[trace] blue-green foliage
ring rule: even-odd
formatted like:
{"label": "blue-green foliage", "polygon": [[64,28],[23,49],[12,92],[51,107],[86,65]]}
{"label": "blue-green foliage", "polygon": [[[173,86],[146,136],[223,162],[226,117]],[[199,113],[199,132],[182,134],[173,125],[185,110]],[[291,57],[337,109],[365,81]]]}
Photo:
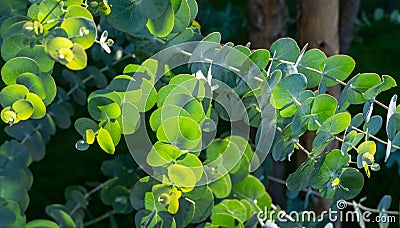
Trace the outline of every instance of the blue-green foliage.
{"label": "blue-green foliage", "polygon": [[[273,159],[281,161],[288,159],[299,148],[309,157],[286,181],[287,188],[293,192],[314,188],[326,199],[345,200],[355,198],[363,187],[364,177],[359,170],[363,169],[368,177],[380,168],[375,158],[377,140],[386,143],[386,159],[392,164],[400,159],[390,158],[400,147],[400,113],[396,94],[387,106],[375,100],[379,94],[397,85],[391,76],[366,73],[350,77],[355,66],[354,60],[350,56],[338,55],[327,58],[320,50],[301,51],[293,39],[286,38],[276,41],[269,50],[251,50],[247,47],[230,43],[220,46],[221,36],[218,32],[202,38],[196,21],[197,3],[193,0],[102,1],[58,0],[43,0],[30,3],[6,0],[0,7],[1,56],[5,61],[0,73],[5,86],[0,92],[1,118],[8,126],[4,130],[13,140],[2,143],[0,150],[0,227],[83,227],[89,199],[94,192],[100,191],[101,201],[112,209],[109,215],[135,213],[135,225],[179,227],[197,223],[206,227],[221,226],[254,226],[259,211],[265,208],[276,210],[262,182],[251,173],[264,159],[258,152],[266,143],[260,135],[269,125],[266,117],[270,110],[276,111],[276,134],[271,151]],[[74,125],[81,138],[76,144],[77,150],[85,150],[96,142],[105,153],[114,154],[123,135],[131,135],[143,130],[147,115],[154,138],[151,149],[145,159],[153,176],[144,176],[139,167],[127,156],[121,155],[103,163],[101,170],[108,180],[92,192],[81,186],[71,186],[65,190],[66,203],[49,205],[45,211],[52,220],[35,220],[27,223],[25,213],[29,203],[28,192],[32,185],[33,177],[28,167],[32,162],[41,160],[45,155],[45,146],[58,129],[70,128],[74,111],[71,104],[71,97],[78,105],[87,106],[90,117],[79,118]],[[200,63],[195,61],[176,70],[170,70],[168,66],[147,57],[160,50],[183,42],[200,40],[213,43],[208,49],[200,43],[190,55],[192,59],[208,60]],[[259,130],[254,143],[243,137],[225,132],[209,142],[204,142],[208,133],[216,132],[219,121],[241,121]],[[378,105],[388,110],[386,121],[387,142],[375,137],[384,122],[382,117],[373,114]],[[305,150],[298,140],[307,131],[317,131],[311,151]],[[339,99],[326,94],[326,87],[342,84],[344,88]],[[136,57],[136,64],[128,64],[121,73],[114,71],[113,65],[132,57]],[[364,112],[352,117],[346,110],[350,105],[364,104]],[[377,208],[383,213],[390,207],[390,199],[384,198]],[[332,140],[343,142],[340,150],[326,150]],[[91,64],[90,59],[103,63],[104,68],[98,68]],[[209,69],[212,73],[212,78],[207,77]],[[223,82],[216,85],[211,79]],[[214,95],[219,102],[211,101]],[[69,91],[62,89],[67,84]],[[108,39],[109,34],[115,41]],[[107,77],[113,77],[109,83]],[[112,50],[114,54],[106,55]]]}

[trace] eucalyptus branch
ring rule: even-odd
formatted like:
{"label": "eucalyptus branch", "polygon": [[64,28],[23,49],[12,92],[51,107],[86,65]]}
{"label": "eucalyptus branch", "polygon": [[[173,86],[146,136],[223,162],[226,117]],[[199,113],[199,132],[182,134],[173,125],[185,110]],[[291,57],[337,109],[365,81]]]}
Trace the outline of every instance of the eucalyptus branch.
{"label": "eucalyptus branch", "polygon": [[60,4],[61,1],[58,1],[57,4],[56,3],[53,7],[46,15],[40,22],[41,23],[43,23],[52,13]]}
{"label": "eucalyptus branch", "polygon": [[297,141],[293,140],[297,147],[306,154],[309,155],[312,153],[305,148]]}
{"label": "eucalyptus branch", "polygon": [[[324,73],[324,77],[325,77],[338,83],[343,86],[347,86],[348,84],[344,82],[329,75],[325,74]],[[321,71],[310,67],[299,65],[299,66],[303,68],[311,71],[315,73],[322,74],[323,72]],[[373,100],[373,102],[385,109],[387,110],[388,108],[389,107],[380,102],[376,100]],[[356,92],[363,96],[364,96],[364,93],[361,91],[351,86],[349,88]],[[281,63],[285,63],[294,65],[295,63],[289,61],[281,60],[273,60]],[[271,57],[270,60],[272,60]]]}
{"label": "eucalyptus branch", "polygon": [[[369,137],[377,141],[386,145],[387,145],[389,144],[385,141],[379,138],[364,131],[360,129],[353,126],[352,125],[352,129],[357,131],[358,132],[363,134],[366,135],[368,134],[368,138]],[[392,145],[392,147],[396,149],[400,149],[400,147],[395,145]]]}
{"label": "eucalyptus branch", "polygon": [[[330,79],[335,81],[344,86],[347,86],[348,84],[333,77],[328,75],[324,74],[324,77],[326,77]],[[311,71],[321,74],[324,73],[316,69],[300,65],[299,66],[304,68]],[[388,143],[387,142],[372,135],[368,134],[369,136],[377,141],[378,141],[386,145],[388,145]],[[374,99],[373,102],[385,109],[388,109],[388,107],[382,103]],[[276,60],[272,58],[269,59],[272,61],[277,61],[283,63],[292,64],[296,64],[294,63],[289,61],[281,60]],[[183,50],[179,50],[181,54],[183,54],[187,56],[192,56],[192,53]],[[301,150],[307,154],[309,154],[310,153],[306,150],[302,150],[305,148],[300,145],[300,144],[296,143],[296,144]],[[350,87],[351,89],[358,93],[362,95],[364,95],[364,93],[357,89],[351,86]],[[361,133],[366,134],[367,134],[366,132],[361,130],[357,128],[351,127],[355,130]],[[232,67],[228,67],[232,70],[238,73],[240,70],[236,68]],[[205,58],[203,60],[209,63],[213,63],[213,60]],[[335,139],[341,142],[343,142],[343,140],[337,137],[335,137]],[[391,146],[396,149],[400,149],[400,147],[395,145]]]}
{"label": "eucalyptus branch", "polygon": [[[25,135],[25,136],[21,141],[20,143],[23,144],[30,138],[32,134],[27,134],[29,135]],[[42,128],[42,125],[40,124],[34,128],[32,132],[36,132]]]}
{"label": "eucalyptus branch", "polygon": [[[87,200],[88,200],[89,197],[95,193],[100,190],[109,183],[114,180],[119,179],[116,177],[113,178],[108,180],[100,184],[96,187],[84,195],[84,199]],[[75,213],[80,207],[80,206],[78,203],[71,211],[70,213],[71,215]]]}
{"label": "eucalyptus branch", "polygon": [[115,178],[112,178],[100,184],[96,187],[87,193],[86,193],[84,197],[86,198],[84,199],[87,199],[92,195],[103,188],[105,186],[111,182],[119,178],[117,177],[113,177]]}
{"label": "eucalyptus branch", "polygon": [[[342,85],[343,86],[347,86],[348,84],[342,81],[324,73],[324,77],[325,77],[338,83]],[[324,72],[320,72],[322,71],[310,67],[304,66],[303,66],[300,64],[299,66],[303,68],[319,74],[321,74]],[[295,65],[297,64],[289,61],[273,59],[273,58],[268,59],[271,61],[277,61],[281,63],[286,63],[288,64]],[[389,107],[380,102],[374,99],[373,102],[385,109],[387,110],[388,108]],[[182,50],[180,50],[178,49],[179,52],[187,56],[192,56],[192,53]],[[361,91],[351,86],[350,87],[351,89],[356,92],[364,96],[364,93]],[[238,72],[236,73],[240,72],[240,69],[234,68],[236,67],[226,66],[233,71]],[[211,63],[214,61],[212,60],[207,58],[203,58],[203,60],[209,63]]]}
{"label": "eucalyptus branch", "polygon": [[267,179],[276,183],[283,184],[281,185],[286,185],[286,181],[283,180],[269,175],[267,175]]}
{"label": "eucalyptus branch", "polygon": [[[373,213],[381,213],[381,211],[361,205],[360,203],[356,204],[352,203],[353,202],[346,201],[347,205],[352,206],[357,206],[361,209],[366,210],[364,211],[369,211]],[[272,176],[267,175],[267,179],[276,183],[281,184],[286,186],[286,181]],[[384,213],[391,215],[400,215],[400,212],[396,211],[384,211]],[[312,194],[317,196],[323,198],[320,194],[320,193],[314,190],[312,190]],[[300,191],[304,192],[308,192],[310,190],[306,189],[303,189]]]}

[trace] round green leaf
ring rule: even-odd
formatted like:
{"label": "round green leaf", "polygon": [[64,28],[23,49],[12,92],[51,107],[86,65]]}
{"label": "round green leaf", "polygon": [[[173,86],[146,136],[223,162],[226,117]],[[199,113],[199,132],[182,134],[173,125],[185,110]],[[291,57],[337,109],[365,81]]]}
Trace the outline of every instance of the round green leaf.
{"label": "round green leaf", "polygon": [[162,15],[156,18],[152,19],[149,18],[146,25],[150,32],[152,34],[159,37],[164,37],[168,35],[172,32],[174,25],[174,13],[172,5],[169,2],[165,10],[162,14]]}
{"label": "round green leaf", "polygon": [[16,101],[21,99],[25,99],[26,95],[30,92],[29,91],[24,85],[12,84],[14,85],[10,85],[3,88],[0,93],[0,104],[4,107],[10,106]]}
{"label": "round green leaf", "polygon": [[[169,85],[174,85],[181,86],[185,87],[190,93],[188,94],[198,99],[203,99],[206,95],[206,91],[205,84],[208,83],[204,80],[200,80],[196,78],[192,75],[186,74],[182,74],[175,76],[170,80]],[[172,92],[176,93],[179,91],[174,91]]]}
{"label": "round green leaf", "polygon": [[28,206],[29,202],[29,197],[27,191],[17,182],[7,177],[1,176],[0,177],[0,189],[2,189],[0,192],[0,197],[14,201],[18,203],[21,209],[26,210]]}
{"label": "round green leaf", "polygon": [[[232,186],[232,193],[237,197],[235,198],[248,200],[252,205],[254,210],[257,210],[257,208],[263,208],[265,207],[270,208],[272,201],[271,197],[268,194],[265,189],[264,185],[255,177],[251,175],[248,175],[247,177],[240,182]],[[251,186],[251,188],[248,187]]]}
{"label": "round green leaf", "polygon": [[75,121],[75,128],[81,136],[84,136],[86,134],[86,130],[90,129],[95,132],[98,130],[98,126],[97,123],[92,120],[88,118],[80,118]]}
{"label": "round green leaf", "polygon": [[182,86],[178,85],[168,85],[163,87],[158,91],[157,106],[157,107],[161,108],[163,106],[166,99],[173,94],[185,94],[191,96],[191,92],[189,90]]}
{"label": "round green leaf", "polygon": [[173,145],[160,143],[156,143],[153,147],[152,149],[147,156],[146,160],[149,165],[154,167],[163,166],[175,161],[183,154],[179,149],[179,148]]}
{"label": "round green leaf", "polygon": [[330,117],[323,123],[321,127],[318,128],[317,134],[322,131],[326,131],[332,134],[338,134],[346,130],[349,125],[351,121],[351,115],[348,113],[339,113]]}
{"label": "round green leaf", "polygon": [[190,115],[191,118],[197,122],[199,122],[204,119],[205,116],[202,105],[198,100],[190,96],[185,94],[181,94],[177,93],[178,94],[172,94],[165,99],[164,105],[173,105],[184,108]]}
{"label": "round green leaf", "polygon": [[39,66],[41,72],[49,72],[53,69],[55,61],[51,59],[45,51],[44,47],[40,45],[35,45],[33,48],[29,47],[25,47],[25,48],[18,52],[16,56],[21,57],[23,56],[28,57],[35,60]]}
{"label": "round green leaf", "polygon": [[[121,31],[126,32],[132,35],[134,35],[140,31],[146,26],[147,18],[142,14],[138,4],[132,4],[132,1],[128,0],[109,0],[108,2],[112,7],[111,13],[107,17],[107,22],[115,28]],[[127,24],[126,21],[132,22]]]}
{"label": "round green leaf", "polygon": [[199,223],[207,219],[207,218],[211,213],[214,203],[214,197],[211,190],[208,188],[206,188],[206,191],[202,194],[200,198],[196,199],[192,199],[195,203],[194,216],[191,222],[194,224]]}
{"label": "round green leaf", "polygon": [[187,0],[181,0],[179,8],[174,14],[174,26],[172,31],[173,33],[178,32],[180,32],[184,30],[189,26],[190,20],[191,18],[189,5]]}
{"label": "round green leaf", "polygon": [[285,159],[290,157],[290,155],[294,153],[294,144],[293,140],[297,138],[293,134],[291,124],[290,124],[286,127],[285,127],[274,143],[272,149],[272,155],[274,160],[279,161],[284,161]]}
{"label": "round green leaf", "polygon": [[[27,36],[31,36],[34,35],[33,30],[32,30],[29,28],[33,26],[33,23],[27,20],[22,20],[20,21],[15,23],[10,26],[4,30],[3,35],[2,33],[2,38],[5,39],[14,35],[21,34],[23,34]],[[27,29],[28,28],[30,29]]]}
{"label": "round green leaf", "polygon": [[306,89],[307,85],[307,80],[305,76],[301,74],[292,74],[287,77],[283,78],[277,86],[273,89],[271,98],[270,99],[271,103],[275,108],[280,109],[281,109],[286,106],[293,103],[298,103],[298,99],[301,93]]}
{"label": "round green leaf", "polygon": [[136,106],[129,102],[123,102],[122,105],[121,122],[120,120],[121,132],[123,134],[133,134],[136,130],[138,127],[140,123],[140,115],[139,111]]}
{"label": "round green leaf", "polygon": [[40,219],[35,220],[31,221],[30,222],[26,224],[26,228],[56,228],[60,227],[54,222],[49,220]]}
{"label": "round green leaf", "polygon": [[196,182],[200,181],[202,177],[203,173],[203,165],[199,158],[196,156],[190,153],[186,153],[182,158],[176,161],[176,164],[180,164],[190,168],[192,170],[196,177]]}
{"label": "round green leaf", "polygon": [[174,164],[168,167],[168,176],[171,182],[175,185],[181,187],[189,188],[193,188],[195,186],[196,182],[196,176],[193,171],[189,168],[183,165],[178,164]]}
{"label": "round green leaf", "polygon": [[[142,80],[142,83],[140,87],[142,96],[141,96],[140,100],[136,101],[131,101],[138,109],[141,112],[146,112],[150,110],[155,104],[157,101],[157,92],[153,85],[150,81],[146,80]],[[125,98],[127,98],[128,95],[127,94]]]}
{"label": "round green leaf", "polygon": [[7,61],[17,56],[18,53],[22,50],[30,47],[31,42],[33,42],[31,38],[27,37],[23,34],[19,34],[6,38],[8,39],[3,40],[1,47],[1,55],[4,60]]}
{"label": "round green leaf", "polygon": [[59,55],[60,49],[67,48],[69,49],[73,47],[73,43],[70,39],[63,37],[57,37],[50,39],[46,40],[45,44],[44,45],[45,51],[54,59],[58,61],[60,61],[60,57]]}
{"label": "round green leaf", "polygon": [[307,159],[306,162],[302,163],[298,169],[293,173],[289,175],[286,181],[287,188],[291,191],[300,191],[310,186],[311,182],[311,175],[314,169],[315,163],[315,162],[310,159]]}
{"label": "round green leaf", "polygon": [[357,170],[353,168],[343,168],[342,173],[339,178],[339,182],[341,186],[337,189],[334,195],[333,199],[336,200],[343,199],[341,200],[346,200],[351,199],[357,196],[361,191],[364,184],[364,178],[362,174]]}
{"label": "round green leaf", "polygon": [[161,126],[162,122],[172,117],[177,116],[181,116],[190,117],[190,114],[184,109],[178,106],[174,105],[164,105],[160,108],[154,111],[150,117],[150,125],[153,131],[157,131],[157,129]]}
{"label": "round green leaf", "polygon": [[255,50],[249,57],[259,68],[260,69],[262,70],[266,68],[269,62],[270,54],[268,50],[262,49],[257,49],[259,50]]}
{"label": "round green leaf", "polygon": [[[339,150],[333,150],[325,155],[322,159],[319,160],[315,166],[315,169],[312,175],[312,186],[317,189],[321,189],[324,185],[326,185],[329,180],[336,177],[336,172],[341,172],[342,168],[346,167],[350,161],[350,157],[347,155],[342,155],[341,151]],[[328,183],[328,185],[330,184],[332,183]]]}
{"label": "round green leaf", "polygon": [[142,13],[145,17],[153,19],[158,17],[161,16],[166,9],[168,5],[168,1],[160,0],[149,0],[147,1],[140,1],[138,5],[139,8]]}
{"label": "round green leaf", "polygon": [[64,13],[61,5],[64,1],[51,0],[47,0],[45,1],[41,1],[39,5],[37,18],[39,22],[43,23],[49,21],[55,20],[55,21],[47,23],[44,27],[46,31],[47,30],[54,27],[58,22],[58,21]]}
{"label": "round green leaf", "polygon": [[[273,43],[272,44],[270,48],[270,53],[275,53],[274,58],[280,60],[284,60],[292,62],[296,62],[297,59],[300,53],[300,50],[295,40],[294,40],[290,38],[283,38],[279,39]],[[278,63],[273,63],[276,64]]]}
{"label": "round green leaf", "polygon": [[72,48],[73,56],[73,60],[67,63],[66,65],[69,69],[74,70],[80,70],[84,69],[87,65],[87,56],[85,51],[83,47],[80,45],[76,43],[74,43]]}
{"label": "round green leaf", "polygon": [[6,62],[2,68],[1,71],[2,78],[5,84],[8,85],[16,84],[16,80],[20,74],[27,73],[25,72],[32,73],[38,75],[40,71],[39,66],[36,62],[36,61],[30,58],[26,57],[16,57]]}
{"label": "round green leaf", "polygon": [[97,97],[93,97],[95,98],[89,100],[88,109],[89,112],[93,119],[98,120],[103,120],[113,118],[111,119],[118,118],[121,114],[121,109],[119,105],[109,98],[99,96]]}
{"label": "round green leaf", "polygon": [[211,219],[213,220],[213,217],[215,214],[222,213],[230,214],[236,217],[241,223],[245,223],[247,219],[247,210],[245,206],[238,200],[234,199],[225,199],[220,203],[213,207]]}
{"label": "round green leaf", "polygon": [[216,175],[218,179],[215,181],[209,184],[209,186],[216,198],[224,198],[228,196],[231,192],[232,187],[232,183],[229,174],[227,174],[221,177],[221,173],[211,173],[213,174],[209,175],[208,176],[209,179],[213,179],[215,180],[217,178],[213,178],[212,175]]}
{"label": "round green leaf", "polygon": [[315,72],[308,69],[307,68],[317,69],[318,70],[323,62],[326,61],[327,57],[326,56],[321,50],[317,49],[311,49],[305,53],[299,63],[298,67],[298,71],[306,76],[307,80],[307,88],[313,88],[317,86],[320,82],[321,74]]}
{"label": "round green leaf", "polygon": [[22,99],[13,103],[12,108],[15,112],[17,114],[17,118],[21,120],[25,120],[29,119],[32,115],[34,111],[34,108],[32,103],[26,100],[22,100]]}
{"label": "round green leaf", "polygon": [[81,45],[83,49],[87,49],[92,46],[96,38],[96,27],[93,21],[88,19],[84,17],[71,17],[64,20],[61,25],[61,28],[65,30],[67,33],[72,42],[77,43]]}
{"label": "round green leaf", "polygon": [[18,76],[16,80],[16,83],[19,84],[26,86],[29,90],[30,92],[34,93],[40,97],[42,99],[44,99],[46,96],[46,91],[41,79],[36,75],[32,73],[23,73]]}
{"label": "round green leaf", "polygon": [[164,142],[168,142],[182,149],[191,150],[191,149],[198,150],[201,145],[201,129],[199,125],[193,120],[187,117],[179,116],[174,117],[170,118],[163,122],[157,131],[157,137],[160,141]]}
{"label": "round green leaf", "polygon": [[24,226],[26,222],[26,217],[23,210],[20,207],[15,201],[9,200],[8,200],[1,198],[0,201],[0,226],[6,228],[20,227],[24,227]]}
{"label": "round green leaf", "polygon": [[135,210],[139,210],[144,208],[144,204],[145,194],[147,192],[151,192],[153,184],[153,183],[148,175],[147,177],[145,177],[136,182],[131,193],[130,200],[131,204],[134,208]]}
{"label": "round green leaf", "polygon": [[72,5],[67,8],[67,12],[64,17],[67,19],[67,18],[78,17],[82,17],[86,18],[91,21],[93,21],[93,16],[90,12],[90,11],[83,7],[79,5]]}
{"label": "round green leaf", "polygon": [[42,100],[41,100],[39,96],[33,93],[28,93],[26,96],[26,100],[30,102],[33,105],[34,111],[31,117],[31,118],[35,119],[39,119],[43,118],[46,114],[46,107]]}
{"label": "round green leaf", "polygon": [[[359,91],[364,93],[365,92],[370,88],[371,88],[381,83],[381,80],[378,74],[372,73],[363,73],[350,80],[348,84],[345,88],[350,86]],[[352,104],[360,104],[365,102],[365,100],[362,94],[360,94],[355,91],[351,89],[349,89],[348,97],[348,101]]]}
{"label": "round green leaf", "polygon": [[52,103],[53,102],[55,98],[57,93],[57,89],[56,84],[54,78],[50,75],[46,73],[41,73],[39,76],[41,80],[46,92],[46,96],[43,100],[43,101],[46,106]]}
{"label": "round green leaf", "polygon": [[100,146],[105,152],[110,154],[114,154],[115,150],[115,146],[114,145],[113,140],[110,134],[106,129],[102,128],[98,130],[97,135],[97,140]]}
{"label": "round green leaf", "polygon": [[61,205],[58,205],[54,204],[56,205],[51,205],[46,207],[46,213],[52,218],[62,227],[76,227],[76,225],[74,221],[68,213],[67,213],[65,208]]}
{"label": "round green leaf", "polygon": [[119,122],[114,119],[107,119],[99,123],[99,126],[103,126],[103,128],[107,130],[111,136],[113,141],[114,145],[117,145],[119,142],[121,138],[121,127],[119,123]]}
{"label": "round green leaf", "polygon": [[[334,55],[336,56],[332,56],[327,59],[321,64],[321,68],[325,65],[324,73],[329,76],[330,76],[341,81],[344,81],[351,73],[354,70],[355,66],[355,62],[350,56],[344,55]],[[324,81],[328,87],[331,86],[338,84],[339,83],[335,81],[324,77]]]}
{"label": "round green leaf", "polygon": [[95,132],[91,129],[87,129],[85,132],[85,139],[87,144],[93,144],[95,140]]}
{"label": "round green leaf", "polygon": [[8,124],[9,123],[15,123],[19,122],[19,119],[17,119],[17,116],[15,112],[11,110],[11,107],[8,107],[4,108],[1,112],[1,118],[3,122]]}
{"label": "round green leaf", "polygon": [[357,152],[361,154],[364,153],[369,153],[373,155],[376,153],[376,143],[373,141],[366,141],[362,143],[358,146],[357,151]]}
{"label": "round green leaf", "polygon": [[2,23],[0,30],[0,36],[3,37],[5,33],[8,29],[10,27],[14,24],[19,22],[21,21],[25,21],[29,18],[22,16],[13,16],[5,19]]}

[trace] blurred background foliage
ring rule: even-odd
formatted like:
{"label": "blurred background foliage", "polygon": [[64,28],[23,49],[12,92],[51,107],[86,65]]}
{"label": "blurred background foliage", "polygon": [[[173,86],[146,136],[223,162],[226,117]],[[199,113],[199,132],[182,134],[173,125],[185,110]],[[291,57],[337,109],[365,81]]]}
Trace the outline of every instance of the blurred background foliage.
{"label": "blurred background foliage", "polygon": [[[46,157],[38,163],[34,163],[30,166],[35,178],[30,194],[31,201],[27,211],[28,221],[33,219],[46,217],[44,209],[48,204],[64,202],[64,191],[66,187],[77,184],[92,187],[105,180],[99,169],[103,161],[115,157],[102,152],[98,146],[94,146],[85,152],[80,152],[75,149],[74,144],[80,137],[73,128],[66,130],[59,130],[47,146]],[[400,1],[387,0],[389,1],[363,0],[361,6],[350,51],[350,55],[354,58],[357,64],[355,72],[372,72],[391,75],[400,83],[400,60],[398,56],[400,52],[400,6]],[[201,32],[205,35],[218,30],[222,35],[224,42],[231,41],[237,44],[244,44],[248,43],[247,32],[247,1],[239,0],[198,0],[199,10],[198,20],[202,28]],[[364,189],[360,196],[368,198],[364,205],[377,205],[383,195],[388,194],[392,196],[394,202],[399,202],[398,188],[393,185],[400,185],[400,164],[395,164],[400,158],[393,157],[397,161],[391,161],[392,167],[384,167],[383,172],[374,172],[370,181],[366,181]],[[378,100],[388,103],[393,94],[399,90],[395,89],[380,96]],[[103,209],[100,202],[98,205],[94,199],[88,210],[95,214]],[[296,4],[294,0],[288,0],[290,17],[295,18]],[[75,118],[81,116],[88,116],[86,110],[77,105]],[[296,38],[295,24],[289,24],[288,36]],[[125,145],[121,143],[117,149],[117,154],[124,154],[129,153]],[[351,112],[356,113],[362,112],[362,107],[355,107]],[[0,141],[6,140],[6,134],[0,134]],[[395,203],[392,209],[397,209],[399,204]],[[384,154],[384,149],[382,145],[380,153]],[[124,221],[131,225],[133,221]]]}

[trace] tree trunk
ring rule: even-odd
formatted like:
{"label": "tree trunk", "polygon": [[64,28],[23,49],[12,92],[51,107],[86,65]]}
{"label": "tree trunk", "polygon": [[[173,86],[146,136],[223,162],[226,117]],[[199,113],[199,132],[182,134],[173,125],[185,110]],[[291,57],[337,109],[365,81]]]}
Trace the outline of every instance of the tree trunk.
{"label": "tree trunk", "polygon": [[339,53],[339,0],[298,0],[298,22],[297,27],[299,42],[302,46],[308,43],[310,48],[318,48],[325,52],[329,56],[334,55]]}
{"label": "tree trunk", "polygon": [[[287,35],[288,12],[286,2],[286,0],[249,0],[248,5],[249,25],[248,27],[249,39],[252,44],[252,48],[268,48],[276,40]],[[275,204],[284,205],[285,203],[285,186],[274,182],[270,182],[267,189]],[[282,179],[286,179],[286,163],[273,161],[270,175]]]}
{"label": "tree trunk", "polygon": [[[298,19],[297,24],[298,40],[301,46],[303,46],[308,43],[310,48],[317,48],[325,52],[328,57],[339,53],[339,0],[299,0],[297,6]],[[331,202],[327,200],[320,200],[314,204],[314,208],[317,213],[325,210],[330,207]],[[315,133],[307,132],[302,138],[302,142],[307,149],[311,149],[314,136],[315,138]],[[338,99],[341,90],[340,86],[336,86],[328,88],[327,92]],[[330,149],[337,148],[339,144],[337,142],[330,145]],[[306,159],[305,154],[298,156],[298,159]]]}
{"label": "tree trunk", "polygon": [[288,13],[287,9],[286,0],[249,0],[248,6],[249,22],[248,31],[250,40],[253,48],[267,48],[276,40],[282,37],[286,36],[287,28]]}
{"label": "tree trunk", "polygon": [[361,0],[344,0],[340,16],[340,53],[347,54],[349,53],[350,47],[353,37],[354,26],[356,21],[359,8]]}

